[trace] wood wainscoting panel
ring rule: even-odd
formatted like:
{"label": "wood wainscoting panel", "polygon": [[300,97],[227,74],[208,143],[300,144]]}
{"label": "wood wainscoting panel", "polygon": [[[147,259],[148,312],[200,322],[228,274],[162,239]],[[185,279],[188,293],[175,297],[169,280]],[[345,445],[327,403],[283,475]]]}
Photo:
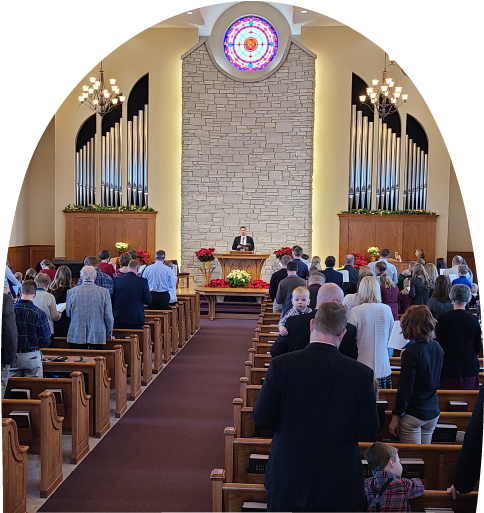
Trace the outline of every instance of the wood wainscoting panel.
{"label": "wood wainscoting panel", "polygon": [[99,252],[98,241],[97,219],[89,215],[79,214],[75,216],[66,216],[66,243],[65,245],[66,259],[71,260],[84,260],[85,256],[93,255],[97,256]]}
{"label": "wood wainscoting panel", "polygon": [[54,259],[55,253],[55,245],[25,245],[23,246],[9,247],[7,257],[7,259],[15,271],[15,272],[20,271],[25,277],[25,273],[28,268],[34,268],[45,258],[50,260]]}
{"label": "wood wainscoting panel", "polygon": [[362,253],[368,261],[369,256],[366,250],[370,247],[378,244],[375,229],[375,224],[374,219],[360,218],[351,218],[348,222],[348,233],[347,248],[342,256],[340,254],[339,263],[346,253],[353,252]]}

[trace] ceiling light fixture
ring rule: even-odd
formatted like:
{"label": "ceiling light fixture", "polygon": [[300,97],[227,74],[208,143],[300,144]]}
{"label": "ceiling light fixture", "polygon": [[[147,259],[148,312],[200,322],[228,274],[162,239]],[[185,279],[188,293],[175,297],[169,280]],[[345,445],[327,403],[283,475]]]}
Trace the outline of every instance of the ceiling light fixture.
{"label": "ceiling light fixture", "polygon": [[301,10],[301,13],[305,14],[309,11],[306,10]]}
{"label": "ceiling light fixture", "polygon": [[102,117],[117,107],[124,102],[126,98],[124,97],[116,84],[116,79],[110,79],[111,92],[105,87],[104,78],[104,73],[101,60],[101,62],[98,81],[95,77],[90,77],[90,86],[82,85],[82,96],[79,96],[79,105],[86,104],[96,113],[97,113]]}
{"label": "ceiling light fixture", "polygon": [[187,11],[186,14],[189,15],[193,15],[193,12],[191,11]]}
{"label": "ceiling light fixture", "polygon": [[[408,94],[402,94],[403,87],[395,87],[395,83],[392,78],[387,78],[387,55],[385,52],[385,58],[383,75],[380,88],[375,89],[379,82],[376,78],[372,80],[373,87],[366,88],[366,95],[359,96],[361,104],[365,105],[381,118],[384,119],[389,115],[395,113],[402,104],[407,102]],[[401,69],[394,61],[390,61],[390,65],[396,65]]]}

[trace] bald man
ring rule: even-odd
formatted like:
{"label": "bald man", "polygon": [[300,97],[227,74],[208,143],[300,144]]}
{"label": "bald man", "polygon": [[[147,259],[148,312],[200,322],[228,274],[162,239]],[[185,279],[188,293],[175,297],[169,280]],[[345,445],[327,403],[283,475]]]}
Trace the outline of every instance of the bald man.
{"label": "bald man", "polygon": [[[319,288],[316,305],[316,309],[310,313],[288,318],[286,324],[288,335],[284,336],[280,335],[272,346],[270,352],[273,357],[286,353],[303,349],[309,344],[310,336],[310,321],[315,317],[317,309],[322,303],[331,302],[336,302],[342,304],[344,296],[342,289],[337,285],[333,283],[325,283]],[[339,349],[340,353],[357,360],[358,352],[356,341],[356,327],[348,323],[345,334],[341,342]]]}

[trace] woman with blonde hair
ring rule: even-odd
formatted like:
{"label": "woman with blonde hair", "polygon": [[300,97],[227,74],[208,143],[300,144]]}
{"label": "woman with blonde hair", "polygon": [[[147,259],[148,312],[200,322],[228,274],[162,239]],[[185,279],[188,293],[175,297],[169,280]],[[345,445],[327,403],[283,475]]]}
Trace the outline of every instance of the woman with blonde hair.
{"label": "woman with blonde hair", "polygon": [[436,266],[432,263],[427,263],[424,267],[430,279],[435,283],[436,280],[439,275],[439,273]]}
{"label": "woman with blonde hair", "polygon": [[[68,290],[70,290],[72,286],[72,273],[69,267],[63,265],[58,268],[53,282],[48,286],[48,292],[54,296],[56,304],[61,304],[66,303]],[[54,337],[67,337],[70,323],[70,319],[66,314],[65,309],[62,313],[61,317],[54,325]]]}
{"label": "woman with blonde hair", "polygon": [[[347,307],[348,314],[352,308],[359,305],[360,303],[358,299],[358,286],[362,278],[366,276],[373,276],[373,270],[368,266],[361,266],[358,270],[359,278],[359,282],[355,284],[350,284],[347,290],[347,294],[345,296],[343,301],[343,305]],[[357,291],[352,294],[350,289],[354,285]]]}
{"label": "woman with blonde hair", "polygon": [[26,272],[24,281],[27,280],[34,280],[37,274],[36,270],[33,268],[29,268]]}
{"label": "woman with blonde hair", "polygon": [[312,258],[311,265],[310,264],[309,268],[316,267],[319,271],[323,270],[321,268],[321,259],[319,256],[315,256]]}
{"label": "woman with blonde hair", "polygon": [[417,248],[415,252],[416,260],[418,261],[423,260],[423,264],[421,265],[425,265],[425,254],[423,249],[419,248]]}
{"label": "woman with blonde hair", "polygon": [[425,269],[422,265],[417,263],[414,267],[410,285],[409,297],[411,298],[412,305],[418,305],[422,304],[427,305],[428,300],[434,287],[434,282],[430,278]]}
{"label": "woman with blonde hair", "polygon": [[380,284],[382,303],[387,305],[391,308],[394,320],[398,320],[398,301],[399,291],[397,286],[390,278],[385,272],[380,275]]}
{"label": "woman with blonde hair", "polygon": [[358,299],[360,304],[352,308],[349,317],[348,322],[357,328],[358,361],[373,369],[375,377],[378,381],[379,388],[387,389],[392,388],[391,371],[387,346],[394,322],[393,314],[389,306],[381,302],[381,293],[380,284],[377,279],[372,276],[364,276],[360,281],[358,289]]}

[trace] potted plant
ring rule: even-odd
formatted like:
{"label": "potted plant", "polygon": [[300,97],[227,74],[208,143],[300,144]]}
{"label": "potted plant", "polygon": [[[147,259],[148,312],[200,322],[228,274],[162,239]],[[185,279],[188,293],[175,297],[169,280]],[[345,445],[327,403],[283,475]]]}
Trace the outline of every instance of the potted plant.
{"label": "potted plant", "polygon": [[288,247],[281,247],[280,249],[273,252],[273,253],[279,261],[284,255],[288,255],[292,257],[292,248]]}
{"label": "potted plant", "polygon": [[380,249],[377,247],[369,247],[367,251],[371,256],[372,257],[372,261],[376,261],[377,260],[380,253]]}
{"label": "potted plant", "polygon": [[115,246],[119,254],[120,255],[128,250],[130,244],[122,242],[117,242],[116,241]]}
{"label": "potted plant", "polygon": [[251,279],[251,275],[244,270],[237,269],[233,270],[227,275],[226,280],[230,283],[231,287],[236,288],[241,288],[245,287],[250,283]]}
{"label": "potted plant", "polygon": [[210,268],[211,265],[211,261],[213,261],[215,257],[213,255],[214,250],[215,252],[215,248],[201,248],[199,251],[195,252],[196,257],[199,261],[203,262],[205,268]]}

